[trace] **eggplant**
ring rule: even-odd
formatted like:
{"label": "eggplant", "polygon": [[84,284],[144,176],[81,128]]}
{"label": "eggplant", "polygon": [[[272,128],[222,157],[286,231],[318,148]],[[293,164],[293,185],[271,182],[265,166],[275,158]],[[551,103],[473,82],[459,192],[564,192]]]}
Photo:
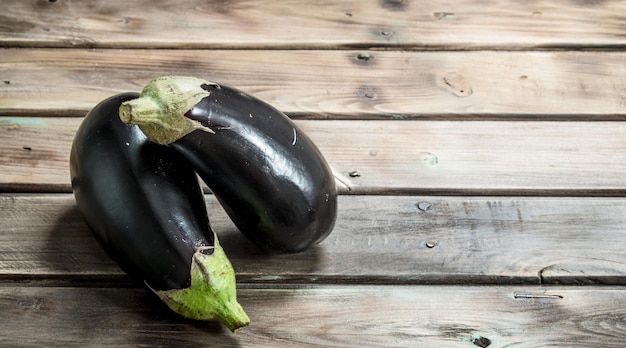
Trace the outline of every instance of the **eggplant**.
{"label": "eggplant", "polygon": [[119,111],[121,120],[128,125],[138,125],[148,138],[159,144],[171,146],[191,162],[195,170],[215,195],[235,225],[246,237],[263,250],[293,253],[302,251],[324,240],[334,228],[337,212],[337,192],[333,174],[319,150],[310,138],[283,113],[266,103],[237,89],[192,77],[165,76],[152,81],[141,91],[141,97],[122,103]]}
{"label": "eggplant", "polygon": [[137,126],[130,127],[121,122],[118,116],[119,107],[124,102],[138,97],[137,93],[125,93],[108,98],[97,105],[85,117],[75,135],[70,154],[70,170],[72,187],[77,205],[89,228],[106,251],[129,276],[142,281],[174,311],[185,317],[200,320],[219,320],[233,331],[249,323],[249,318],[237,301],[234,270],[209,223],[203,193],[196,174],[190,164],[170,148],[151,142]]}

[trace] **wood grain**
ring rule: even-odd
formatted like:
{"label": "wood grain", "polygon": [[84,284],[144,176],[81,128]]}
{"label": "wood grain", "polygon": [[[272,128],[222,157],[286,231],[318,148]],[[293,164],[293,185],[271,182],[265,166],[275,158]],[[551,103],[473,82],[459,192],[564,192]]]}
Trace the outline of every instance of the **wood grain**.
{"label": "wood grain", "polygon": [[626,52],[461,52],[296,51],[222,50],[99,50],[0,49],[0,115],[82,116],[101,100],[118,93],[139,90],[152,79],[167,74],[197,76],[239,88],[264,100],[293,117],[345,119],[475,119],[626,120]]}
{"label": "wood grain", "polygon": [[[356,193],[463,194],[479,195],[508,194],[518,195],[537,194],[577,195],[621,195],[626,193],[626,154],[625,150],[626,124],[611,122],[530,122],[396,121],[347,121],[297,120],[297,125],[314,140],[332,167],[344,192]],[[74,133],[81,122],[81,118],[43,117],[0,117],[0,189],[11,191],[70,191],[69,154]]]}
{"label": "wood grain", "polygon": [[297,48],[336,49],[358,47],[376,47],[410,49],[489,49],[592,48],[623,47],[626,43],[626,30],[623,24],[626,5],[621,1],[577,1],[527,2],[498,0],[465,0],[452,3],[437,1],[320,1],[303,3],[295,0],[277,2],[269,0],[206,1],[196,0],[177,1],[175,5],[168,1],[109,1],[93,4],[80,1],[29,1],[13,0],[4,2],[3,14],[0,18],[0,44],[6,46],[88,47],[211,48]]}
{"label": "wood grain", "polygon": [[[479,284],[626,284],[626,256],[623,251],[626,240],[626,198],[495,198],[408,196],[341,196],[339,203],[339,216],[334,232],[320,245],[298,255],[270,255],[260,252],[238,232],[212,195],[206,195],[211,222],[235,268],[239,282],[270,283],[310,283]],[[0,232],[0,281],[37,281],[48,278],[50,283],[105,281],[127,282],[123,272],[107,257],[88,230],[70,194],[34,195],[18,195],[2,194],[0,198],[0,225],[9,227]]]}
{"label": "wood grain", "polygon": [[622,288],[590,287],[583,290],[576,288],[511,287],[371,286],[337,286],[273,289],[239,288],[238,299],[251,317],[252,324],[233,334],[212,323],[194,323],[174,317],[142,289],[26,287],[1,286],[0,291],[1,320],[0,337],[4,344],[14,347],[48,346],[53,347],[80,347],[103,346],[132,347],[193,346],[210,342],[212,347],[245,347],[274,346],[279,343],[281,347],[389,347],[438,346],[469,347],[591,347],[600,343],[604,347],[623,347],[626,331],[624,327],[626,295]]}
{"label": "wood grain", "polygon": [[[413,1],[408,0],[330,1],[212,0],[150,1],[4,0],[0,17],[0,327],[0,345],[14,347],[188,347],[192,346],[245,347],[623,347],[626,340],[626,104],[626,2],[617,0],[509,1],[505,0]],[[136,281],[130,280],[99,246],[84,223],[71,194],[68,165],[70,144],[83,115],[101,100],[119,92],[139,91],[150,79],[166,74],[198,76],[243,89],[287,113],[319,146],[332,167],[341,191],[335,231],[321,244],[297,255],[262,254],[236,230],[212,194],[205,195],[211,221],[236,270],[240,301],[252,318],[252,325],[233,335],[218,324],[190,322],[171,313]]]}

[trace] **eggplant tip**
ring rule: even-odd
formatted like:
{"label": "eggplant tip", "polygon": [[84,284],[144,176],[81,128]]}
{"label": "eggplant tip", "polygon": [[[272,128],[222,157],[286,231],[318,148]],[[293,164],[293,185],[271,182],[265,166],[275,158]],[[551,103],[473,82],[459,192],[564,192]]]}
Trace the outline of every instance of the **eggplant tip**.
{"label": "eggplant tip", "polygon": [[[188,288],[167,290],[161,291],[150,288],[170,309],[186,318],[197,320],[218,320],[233,332],[249,324],[250,320],[243,308],[236,300],[236,286],[234,270],[222,248],[216,239],[214,247],[201,247],[197,249],[192,259],[191,272],[191,284]],[[210,255],[205,253],[212,249]]]}

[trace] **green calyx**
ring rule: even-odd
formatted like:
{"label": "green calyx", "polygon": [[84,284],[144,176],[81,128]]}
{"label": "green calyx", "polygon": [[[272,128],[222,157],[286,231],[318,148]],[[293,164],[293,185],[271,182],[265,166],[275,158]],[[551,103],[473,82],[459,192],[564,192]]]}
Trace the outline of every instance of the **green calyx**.
{"label": "green calyx", "polygon": [[236,299],[236,285],[234,269],[216,238],[214,247],[199,247],[193,256],[191,268],[191,286],[184,289],[176,289],[160,291],[151,289],[170,309],[184,317],[197,320],[217,320],[221,322],[233,332],[242,327],[249,325],[250,319]]}
{"label": "green calyx", "polygon": [[119,109],[119,116],[122,122],[131,125],[138,125],[144,134],[153,142],[164,145],[170,144],[197,129],[213,133],[211,129],[194,120],[185,117],[185,113],[204,98],[208,97],[210,93],[202,88],[203,85],[214,85],[214,83],[193,77],[171,76],[165,76],[153,80],[146,85],[142,91],[140,97],[122,103]]}

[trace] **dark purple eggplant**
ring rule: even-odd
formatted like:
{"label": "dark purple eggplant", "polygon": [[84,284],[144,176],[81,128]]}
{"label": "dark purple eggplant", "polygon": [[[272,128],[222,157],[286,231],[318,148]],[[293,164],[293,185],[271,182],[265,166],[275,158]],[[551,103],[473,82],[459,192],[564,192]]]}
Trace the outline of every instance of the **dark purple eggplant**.
{"label": "dark purple eggplant", "polygon": [[73,141],[70,158],[71,182],[77,205],[91,231],[110,256],[132,277],[142,281],[162,299],[171,309],[185,317],[202,320],[218,319],[232,330],[248,324],[249,319],[237,301],[234,271],[210,226],[202,191],[195,173],[189,163],[172,149],[150,141],[137,126],[130,127],[119,121],[118,110],[121,103],[139,96],[133,92],[114,96],[102,102],[89,112],[82,122]]}
{"label": "dark purple eggplant", "polygon": [[325,239],[334,227],[337,213],[337,195],[334,176],[322,155],[311,139],[280,111],[262,101],[239,90],[199,79],[186,77],[164,77],[153,80],[143,90],[140,97],[123,103],[120,109],[120,118],[127,124],[137,125],[153,141],[160,144],[169,144],[191,162],[195,169],[216,196],[238,229],[249,239],[264,250],[283,252],[300,252]]}

